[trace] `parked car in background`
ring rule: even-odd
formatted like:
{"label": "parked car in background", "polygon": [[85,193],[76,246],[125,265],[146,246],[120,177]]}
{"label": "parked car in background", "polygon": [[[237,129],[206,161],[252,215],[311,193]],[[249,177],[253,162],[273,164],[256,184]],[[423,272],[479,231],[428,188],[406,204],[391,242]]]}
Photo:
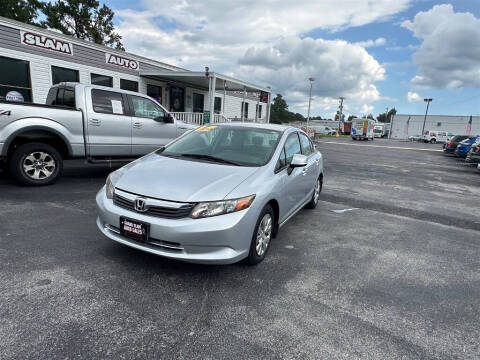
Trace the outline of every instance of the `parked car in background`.
{"label": "parked car in background", "polygon": [[246,258],[252,265],[262,261],[268,250],[271,239],[275,237],[280,227],[305,206],[313,209],[317,204],[323,181],[323,158],[305,133],[297,128],[270,124],[221,124],[201,127],[184,135],[161,149],[133,162],[110,174],[105,185],[98,193],[96,199],[99,212],[97,222],[99,230],[107,237],[122,244],[154,254],[190,262],[227,264],[236,262]]}
{"label": "parked car in background", "polygon": [[64,159],[83,158],[90,162],[128,161],[153,151],[170,142],[186,131],[197,127],[177,120],[155,100],[140,93],[99,86],[74,83],[62,83],[52,87],[49,92],[45,104],[17,103],[4,101],[0,101],[0,160],[7,162],[11,175],[20,183],[26,185],[45,185],[53,183],[61,174]]}
{"label": "parked car in background", "polygon": [[459,157],[464,158],[466,157],[472,145],[474,144],[478,137],[472,137],[462,141],[458,144],[454,154]]}
{"label": "parked car in background", "polygon": [[480,137],[478,137],[475,142],[476,143],[473,143],[465,159],[466,163],[476,164],[480,164]]}
{"label": "parked car in background", "polygon": [[408,140],[411,141],[418,141],[422,139],[422,135],[418,134],[414,135],[412,135],[408,136]]}
{"label": "parked car in background", "polygon": [[457,135],[452,137],[449,141],[444,143],[443,148],[443,152],[447,154],[453,154],[455,151],[459,143],[464,140],[470,138],[470,136],[466,135]]}
{"label": "parked car in background", "polygon": [[426,130],[422,136],[422,140],[425,142],[435,143],[440,142],[446,142],[450,140],[450,138],[454,136],[454,134],[452,133],[447,132],[443,131],[438,131]]}

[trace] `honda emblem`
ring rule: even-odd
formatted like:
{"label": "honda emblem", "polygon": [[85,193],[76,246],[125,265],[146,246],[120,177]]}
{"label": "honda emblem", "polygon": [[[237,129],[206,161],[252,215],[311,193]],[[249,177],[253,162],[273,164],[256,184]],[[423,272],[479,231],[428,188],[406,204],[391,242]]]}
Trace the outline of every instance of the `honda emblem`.
{"label": "honda emblem", "polygon": [[148,209],[146,205],[145,199],[140,198],[136,198],[134,203],[134,207],[137,212],[144,212]]}

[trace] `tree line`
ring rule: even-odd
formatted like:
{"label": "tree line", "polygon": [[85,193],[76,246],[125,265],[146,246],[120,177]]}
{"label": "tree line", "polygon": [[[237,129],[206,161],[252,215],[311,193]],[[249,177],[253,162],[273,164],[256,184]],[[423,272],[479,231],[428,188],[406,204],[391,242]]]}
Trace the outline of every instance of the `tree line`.
{"label": "tree line", "polygon": [[108,6],[104,4],[100,7],[100,2],[96,0],[59,0],[53,1],[43,0],[0,0],[0,16],[49,29],[54,29],[71,36],[120,50],[125,50],[121,41],[121,37],[116,31],[113,23],[114,13]]}
{"label": "tree line", "polygon": [[[281,94],[277,94],[273,101],[271,105],[270,118],[270,122],[280,124],[280,123],[299,122],[306,121],[306,118],[302,114],[289,111],[289,108],[287,103]],[[392,117],[396,114],[397,110],[393,108],[387,112],[379,114],[375,119],[379,122],[390,122]],[[328,120],[321,117],[321,116],[312,116],[309,120]],[[359,118],[355,115],[350,115],[347,119],[348,122],[355,118]],[[372,114],[362,116],[362,118],[374,119]],[[340,115],[338,110],[333,120],[338,121]]]}

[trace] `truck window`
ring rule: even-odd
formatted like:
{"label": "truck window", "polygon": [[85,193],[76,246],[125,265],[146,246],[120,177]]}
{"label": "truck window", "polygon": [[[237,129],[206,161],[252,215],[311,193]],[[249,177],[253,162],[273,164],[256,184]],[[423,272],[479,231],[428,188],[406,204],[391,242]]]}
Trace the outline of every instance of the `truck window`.
{"label": "truck window", "polygon": [[49,90],[46,101],[46,105],[55,105],[58,89],[57,87],[53,87]]}
{"label": "truck window", "polygon": [[149,99],[141,97],[135,96],[131,96],[132,101],[133,105],[134,115],[136,117],[144,117],[154,119],[160,117],[164,117],[165,114],[162,108],[154,102]]}
{"label": "truck window", "polygon": [[93,89],[91,93],[92,95],[92,103],[94,112],[100,113],[113,114],[117,114],[121,115],[125,114],[123,101],[122,94],[115,92],[96,89]]}

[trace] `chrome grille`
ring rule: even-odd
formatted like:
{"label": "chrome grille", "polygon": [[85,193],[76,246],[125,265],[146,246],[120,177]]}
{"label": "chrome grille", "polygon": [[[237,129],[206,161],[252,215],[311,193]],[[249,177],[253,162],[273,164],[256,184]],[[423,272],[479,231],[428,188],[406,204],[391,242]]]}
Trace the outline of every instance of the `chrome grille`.
{"label": "chrome grille", "polygon": [[[189,203],[181,204],[180,206],[174,207],[159,206],[150,204],[156,200],[151,200],[147,198],[146,202],[148,209],[141,214],[164,218],[175,219],[184,218],[189,216],[195,204]],[[134,199],[132,198],[129,199],[115,192],[113,199],[114,204],[120,207],[133,211],[135,211]],[[131,196],[135,197],[135,195],[131,195]],[[164,200],[162,203],[166,203]],[[177,203],[171,203],[174,204],[179,204]]]}

